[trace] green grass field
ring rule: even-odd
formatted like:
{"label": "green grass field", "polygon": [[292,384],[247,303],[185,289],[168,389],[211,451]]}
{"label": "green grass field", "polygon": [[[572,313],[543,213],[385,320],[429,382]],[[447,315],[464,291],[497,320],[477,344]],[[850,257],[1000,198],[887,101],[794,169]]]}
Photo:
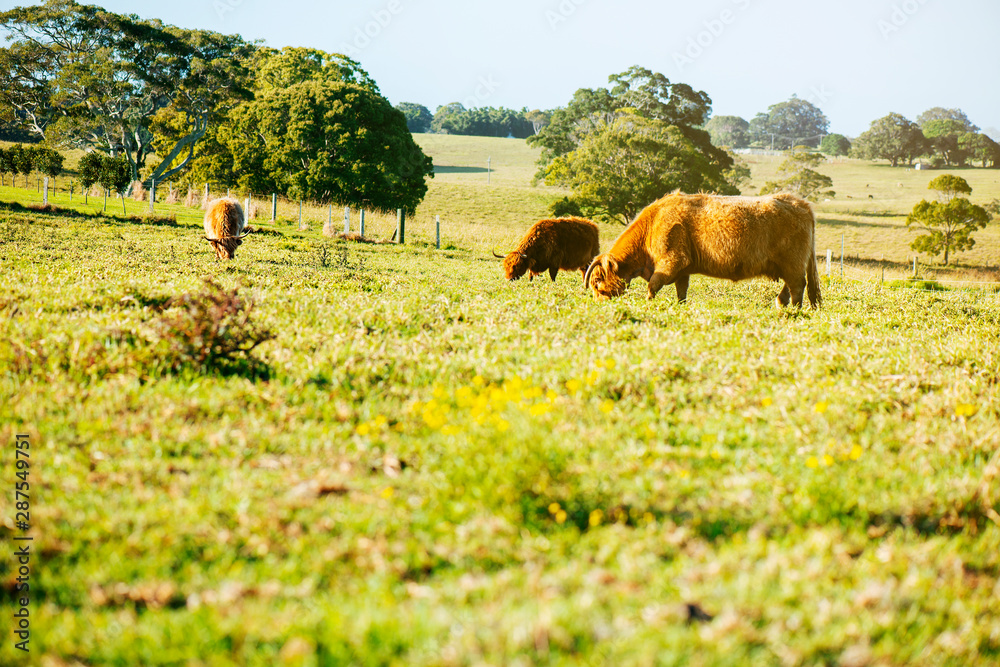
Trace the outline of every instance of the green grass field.
{"label": "green grass field", "polygon": [[[507,140],[417,137],[441,168],[402,245],[337,242],[321,236],[322,209],[311,210],[308,228],[259,221],[233,262],[216,262],[199,234],[200,210],[156,205],[178,221],[150,224],[121,218],[121,201],[110,202],[107,215],[36,212],[20,207],[40,199],[33,191],[0,187],[0,367],[0,441],[4,442],[0,529],[5,542],[24,534],[15,524],[15,433],[30,436],[30,655],[19,652],[9,631],[0,644],[0,664],[65,665],[654,665],[996,665],[1000,655],[1000,296],[994,289],[922,291],[891,283],[824,278],[822,310],[776,312],[776,284],[693,278],[688,303],[679,306],[670,287],[651,302],[638,282],[622,299],[598,302],[585,295],[578,274],[505,284],[488,249],[512,243],[563,192],[529,186],[534,152]],[[825,166],[839,198],[817,205],[820,238],[839,241],[842,227],[860,260],[908,256],[904,217],[932,176],[850,162]],[[264,327],[274,335],[245,356],[202,359],[215,321],[225,323],[227,340]],[[205,277],[255,303],[248,316],[214,321],[189,304],[207,304]],[[933,270],[936,276],[989,276],[1000,253],[994,222],[956,272]],[[0,559],[0,615],[9,619],[18,608],[16,563]],[[998,195],[994,171],[965,171],[978,202]],[[473,170],[484,152],[493,155],[497,181]],[[391,235],[392,217],[371,217],[373,236]],[[433,216],[441,214],[444,250],[433,249]],[[753,163],[756,185],[775,164]],[[606,245],[621,228],[601,230]],[[126,202],[135,215],[149,204]]]}

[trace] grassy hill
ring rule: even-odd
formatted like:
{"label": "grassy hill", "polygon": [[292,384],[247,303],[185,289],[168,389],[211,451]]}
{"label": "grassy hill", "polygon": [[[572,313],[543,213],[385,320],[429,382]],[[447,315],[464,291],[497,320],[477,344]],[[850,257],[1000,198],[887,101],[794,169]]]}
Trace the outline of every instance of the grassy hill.
{"label": "grassy hill", "polygon": [[[308,230],[297,229],[291,204],[244,243],[233,262],[216,262],[198,230],[200,210],[162,205],[147,223],[96,212],[93,199],[82,212],[38,212],[9,202],[39,200],[33,191],[0,187],[0,191],[0,440],[8,444],[2,476],[0,536],[30,536],[30,665],[852,664],[857,665],[994,665],[1000,657],[1000,296],[990,289],[929,291],[825,278],[821,311],[775,311],[776,284],[693,279],[688,304],[678,305],[669,287],[651,302],[638,284],[619,300],[596,302],[583,292],[578,275],[505,284],[488,249],[512,241],[560,192],[530,186],[532,154],[519,142],[421,137],[440,170],[403,246],[331,241],[318,230],[329,209],[307,209]],[[826,166],[843,198],[817,206],[824,239],[852,230],[857,255],[906,251],[899,217],[925,192],[901,171],[850,162]],[[15,434],[28,435],[29,531],[15,524]],[[9,619],[18,608],[17,565],[0,559],[0,613]],[[0,646],[0,665],[25,662],[9,636]],[[473,170],[486,150],[498,165],[497,182]],[[371,216],[370,231],[381,240],[391,233],[392,217]],[[975,172],[975,198],[991,196],[990,172]],[[431,245],[434,215],[441,215],[446,250]],[[997,252],[992,228],[975,252]],[[773,165],[763,159],[753,164],[757,184]],[[986,272],[985,264],[968,252],[966,271]],[[235,340],[252,352],[225,350]],[[136,215],[148,203],[126,202]]]}

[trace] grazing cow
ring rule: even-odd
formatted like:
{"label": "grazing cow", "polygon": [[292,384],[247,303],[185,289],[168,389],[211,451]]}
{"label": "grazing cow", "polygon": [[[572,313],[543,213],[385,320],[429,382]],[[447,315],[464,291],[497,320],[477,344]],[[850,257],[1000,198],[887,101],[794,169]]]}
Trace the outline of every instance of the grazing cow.
{"label": "grazing cow", "polygon": [[583,275],[593,259],[599,252],[599,231],[597,225],[586,219],[574,217],[541,220],[533,225],[524,236],[517,247],[505,257],[493,252],[495,257],[504,259],[503,266],[504,274],[507,280],[516,280],[528,272],[530,279],[547,271],[554,282],[559,270],[580,270]]}
{"label": "grazing cow", "polygon": [[231,198],[220,198],[209,203],[204,219],[205,238],[212,246],[218,259],[233,259],[237,248],[251,231],[246,226],[244,212],[239,202]]}
{"label": "grazing cow", "polygon": [[633,279],[640,276],[648,281],[648,298],[652,299],[664,285],[675,283],[679,302],[685,301],[691,274],[700,274],[736,281],[763,276],[786,283],[777,298],[777,306],[801,306],[807,279],[809,301],[813,308],[819,307],[821,299],[815,256],[815,220],[809,203],[793,195],[783,194],[762,197],[718,196],[701,194],[691,195],[675,193],[664,197],[645,208],[619,237],[608,252],[595,258],[584,277],[584,283],[599,297],[607,298],[621,295]]}

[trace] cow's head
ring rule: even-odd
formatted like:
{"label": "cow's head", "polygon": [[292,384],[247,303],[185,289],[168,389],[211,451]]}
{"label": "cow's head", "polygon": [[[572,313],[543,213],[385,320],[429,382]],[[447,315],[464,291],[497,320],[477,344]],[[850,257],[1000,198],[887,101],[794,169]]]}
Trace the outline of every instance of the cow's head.
{"label": "cow's head", "polygon": [[589,287],[597,298],[606,298],[617,297],[624,293],[628,286],[627,282],[621,278],[618,272],[619,268],[618,262],[609,255],[605,254],[596,256],[584,276],[584,284],[585,288]]}
{"label": "cow's head", "polygon": [[522,253],[515,251],[509,253],[504,257],[498,254],[494,250],[493,255],[504,260],[502,266],[506,280],[516,280],[521,277],[534,266],[535,260]]}
{"label": "cow's head", "polygon": [[236,249],[243,243],[243,239],[252,231],[248,228],[244,233],[238,236],[216,239],[205,237],[205,240],[209,242],[215,252],[217,259],[227,259],[231,260],[235,257]]}

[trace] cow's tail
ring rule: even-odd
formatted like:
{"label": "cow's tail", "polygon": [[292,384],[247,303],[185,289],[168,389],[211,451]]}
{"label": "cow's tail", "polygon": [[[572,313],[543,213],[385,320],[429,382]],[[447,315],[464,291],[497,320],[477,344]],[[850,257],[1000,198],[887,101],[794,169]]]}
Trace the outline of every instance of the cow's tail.
{"label": "cow's tail", "polygon": [[819,278],[816,259],[815,240],[815,215],[810,211],[812,219],[812,234],[811,245],[807,267],[807,291],[810,304],[813,309],[820,307],[822,299],[820,291]]}

